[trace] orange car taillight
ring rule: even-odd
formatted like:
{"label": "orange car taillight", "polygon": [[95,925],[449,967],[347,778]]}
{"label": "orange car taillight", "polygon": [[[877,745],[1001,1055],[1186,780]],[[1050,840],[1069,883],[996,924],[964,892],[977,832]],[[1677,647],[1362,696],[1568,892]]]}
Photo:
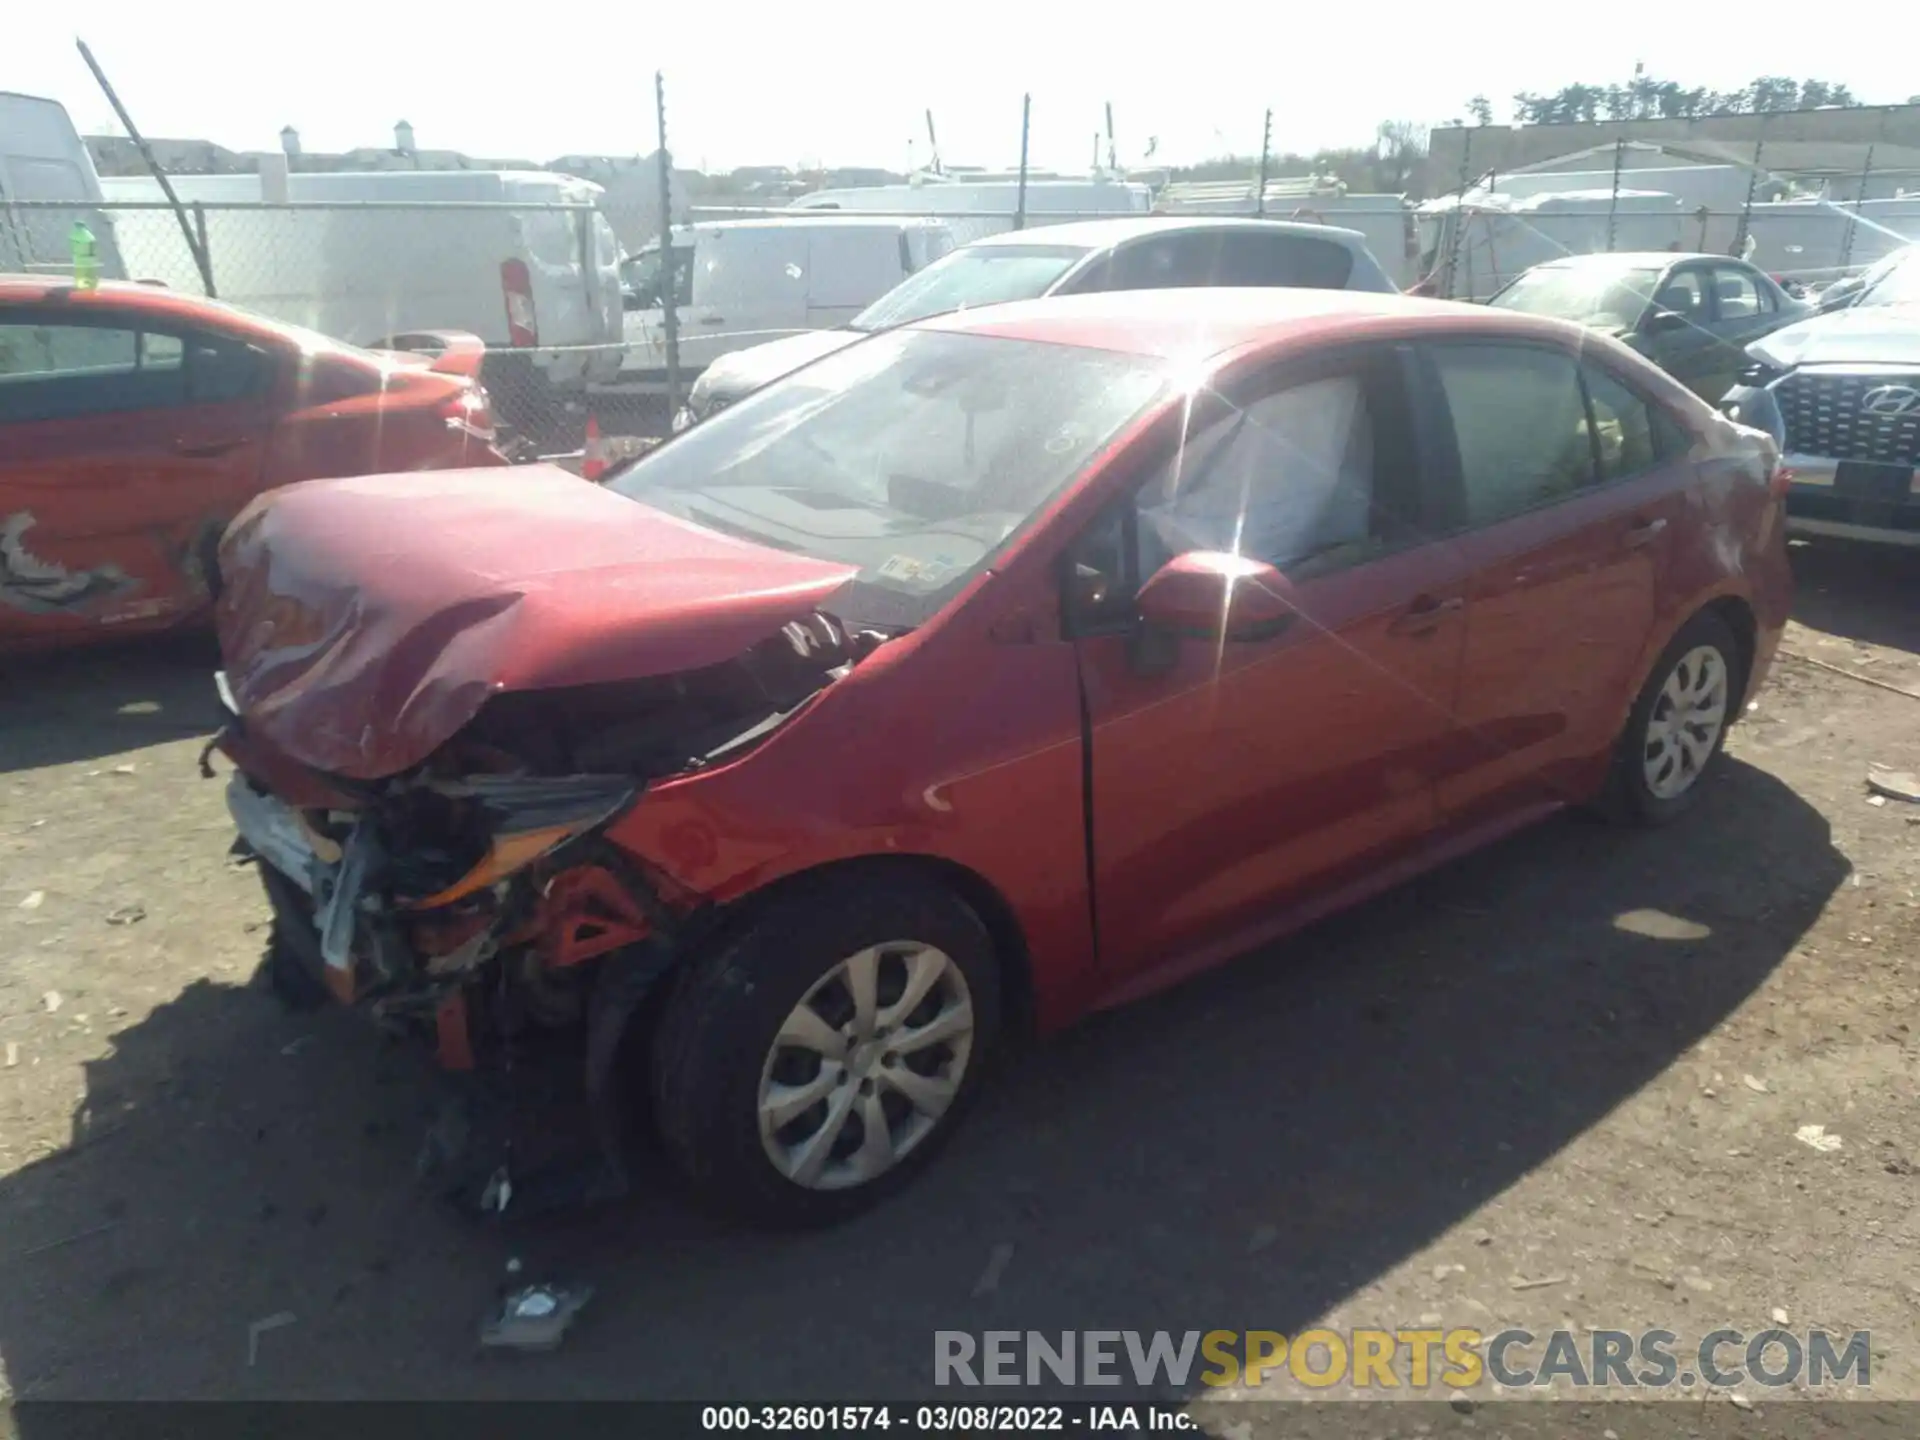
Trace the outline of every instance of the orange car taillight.
{"label": "orange car taillight", "polygon": [[532,348],[538,345],[538,329],[530,274],[527,265],[519,259],[511,259],[502,263],[500,270],[507,317],[510,344],[517,348]]}
{"label": "orange car taillight", "polygon": [[472,385],[442,405],[440,412],[448,427],[489,442],[495,438],[496,429],[489,398],[483,387]]}

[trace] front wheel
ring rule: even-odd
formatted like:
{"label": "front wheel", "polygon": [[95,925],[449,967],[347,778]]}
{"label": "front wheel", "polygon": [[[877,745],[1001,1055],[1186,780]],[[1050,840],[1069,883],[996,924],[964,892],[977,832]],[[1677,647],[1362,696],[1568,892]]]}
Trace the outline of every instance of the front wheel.
{"label": "front wheel", "polygon": [[660,1022],[652,1069],[655,1116],[669,1153],[700,1198],[750,1221],[782,1227],[824,1225],[849,1217],[894,1191],[927,1165],[960,1122],[999,1034],[1000,981],[990,937],[974,912],[945,888],[917,876],[869,874],[824,882],[781,897],[683,974]]}
{"label": "front wheel", "polygon": [[1702,612],[1685,624],[1655,664],[1632,710],[1615,755],[1607,809],[1621,819],[1655,827],[1677,818],[1699,801],[1702,780],[1719,757],[1746,687],[1745,651],[1726,622],[1712,612]]}

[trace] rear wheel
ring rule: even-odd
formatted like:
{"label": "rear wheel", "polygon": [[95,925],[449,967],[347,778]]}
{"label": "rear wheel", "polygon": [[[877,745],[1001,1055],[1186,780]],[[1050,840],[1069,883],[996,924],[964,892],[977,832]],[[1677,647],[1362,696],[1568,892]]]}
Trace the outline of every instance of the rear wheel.
{"label": "rear wheel", "polygon": [[1677,818],[1699,801],[1703,779],[1719,758],[1745,689],[1746,665],[1744,650],[1730,627],[1716,614],[1704,611],[1684,625],[1655,664],[1631,712],[1614,758],[1607,809],[1620,819],[1655,827]]}
{"label": "rear wheel", "polygon": [[661,1020],[652,1074],[656,1122],[678,1169],[703,1200],[750,1221],[777,1226],[813,1226],[845,1219],[895,1191],[932,1160],[964,1115],[998,1035],[1000,999],[996,964],[987,931],[966,904],[936,884],[913,876],[848,877],[782,897],[683,974]]}

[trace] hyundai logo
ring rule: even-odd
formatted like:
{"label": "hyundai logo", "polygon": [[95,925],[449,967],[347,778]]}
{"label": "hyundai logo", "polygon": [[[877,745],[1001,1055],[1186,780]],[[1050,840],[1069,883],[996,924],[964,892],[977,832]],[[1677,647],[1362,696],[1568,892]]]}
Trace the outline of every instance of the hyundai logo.
{"label": "hyundai logo", "polygon": [[1862,408],[1865,413],[1883,417],[1898,417],[1920,409],[1920,389],[1904,385],[1891,384],[1880,386],[1867,391],[1862,399]]}

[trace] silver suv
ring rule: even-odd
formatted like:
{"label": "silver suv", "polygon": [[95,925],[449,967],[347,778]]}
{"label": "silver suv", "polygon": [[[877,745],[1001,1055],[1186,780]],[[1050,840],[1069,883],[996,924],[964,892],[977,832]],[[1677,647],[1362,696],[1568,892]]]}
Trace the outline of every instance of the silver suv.
{"label": "silver suv", "polygon": [[1790,531],[1904,545],[1920,545],[1920,245],[1910,245],[1873,268],[1866,283],[1840,300],[1837,308],[1784,328],[1746,347],[1751,364],[1721,403],[1731,418],[1773,433],[1794,476],[1786,501]]}
{"label": "silver suv", "polygon": [[796,369],[878,331],[947,312],[1056,294],[1211,286],[1317,288],[1397,293],[1358,231],[1322,225],[1243,218],[1191,218],[1128,218],[1066,223],[993,235],[963,246],[902,282],[841,328],[806,332],[721,356],[701,374],[673,425],[676,432]]}

